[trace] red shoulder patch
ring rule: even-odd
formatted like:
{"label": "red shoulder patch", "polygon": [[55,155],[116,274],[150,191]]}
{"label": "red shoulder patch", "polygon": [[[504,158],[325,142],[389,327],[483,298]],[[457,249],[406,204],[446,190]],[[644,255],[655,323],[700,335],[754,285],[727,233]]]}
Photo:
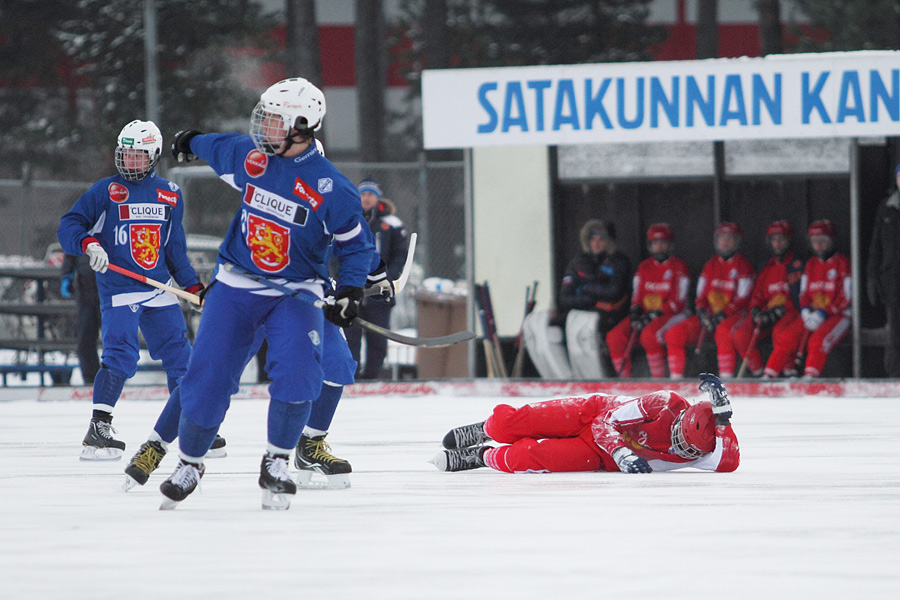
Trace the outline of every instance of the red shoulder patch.
{"label": "red shoulder patch", "polygon": [[299,176],[295,181],[293,192],[294,194],[308,202],[314,211],[317,211],[324,199],[318,192],[306,184]]}
{"label": "red shoulder patch", "polygon": [[268,161],[268,157],[262,152],[258,150],[253,150],[246,156],[244,164],[245,170],[249,176],[255,178],[261,176],[266,170]]}
{"label": "red shoulder patch", "polygon": [[109,198],[114,202],[119,203],[126,201],[128,199],[129,193],[128,189],[124,186],[115,182],[111,182],[108,187]]}

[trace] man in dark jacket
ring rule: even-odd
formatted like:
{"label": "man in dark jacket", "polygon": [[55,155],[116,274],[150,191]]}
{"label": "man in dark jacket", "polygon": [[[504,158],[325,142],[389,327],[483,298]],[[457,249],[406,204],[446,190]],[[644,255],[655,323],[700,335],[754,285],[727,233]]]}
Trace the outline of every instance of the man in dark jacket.
{"label": "man in dark jacket", "polygon": [[[883,304],[886,309],[887,324],[889,329],[889,340],[884,359],[887,376],[891,378],[900,378],[900,304],[900,189],[895,190],[879,204],[875,221],[872,239],[869,251],[867,287],[870,302],[876,306]],[[895,170],[895,181],[900,188],[900,163]]]}
{"label": "man in dark jacket", "polygon": [[[389,279],[394,280],[401,275],[408,251],[408,237],[403,223],[396,215],[396,206],[384,196],[379,185],[372,177],[367,177],[358,184],[364,215],[368,222],[375,239],[376,247],[386,267]],[[358,376],[357,380],[378,379],[387,351],[387,339],[356,327],[345,328],[347,340],[354,359],[360,363],[361,341],[364,335],[366,340],[366,359]],[[390,314],[394,304],[392,299],[389,303],[375,296],[362,300],[359,317],[386,328],[390,328]]]}
{"label": "man in dark jacket", "polygon": [[66,254],[62,266],[63,276],[61,286],[62,297],[69,298],[73,297],[73,286],[78,308],[77,321],[78,358],[85,385],[92,385],[95,377],[100,368],[100,361],[98,353],[98,342],[101,325],[100,302],[95,275],[90,266],[89,258],[85,255],[77,256]]}

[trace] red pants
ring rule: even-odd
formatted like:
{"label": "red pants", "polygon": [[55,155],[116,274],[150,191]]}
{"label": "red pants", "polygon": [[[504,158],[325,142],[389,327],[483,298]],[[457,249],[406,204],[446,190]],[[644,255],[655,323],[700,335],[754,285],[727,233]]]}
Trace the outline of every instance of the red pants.
{"label": "red pants", "polygon": [[[700,337],[702,326],[698,317],[693,316],[674,326],[664,334],[668,356],[669,371],[671,379],[679,379],[684,376],[687,348],[693,352]],[[731,337],[731,330],[742,317],[741,313],[726,318],[717,326],[713,334],[717,345],[717,357],[720,377],[734,377],[736,356]]]}
{"label": "red pants", "polygon": [[494,469],[506,472],[541,472],[618,471],[614,461],[594,443],[591,431],[591,424],[601,408],[601,404],[596,397],[549,401],[531,404],[516,408],[503,404],[496,406],[491,417],[485,421],[485,431],[489,437],[500,443],[511,444],[487,451],[484,458],[487,464]]}
{"label": "red pants", "polygon": [[753,339],[753,333],[756,326],[752,319],[748,318],[744,318],[733,327],[731,337],[734,349],[738,357],[742,362],[746,353],[747,370],[754,374],[759,375],[763,368],[763,364],[761,355],[758,349],[758,343],[770,337],[772,333],[772,327],[761,328],[755,342]]}
{"label": "red pants", "polygon": [[[635,343],[639,343],[645,350],[652,378],[662,378],[666,376],[665,365],[665,353],[663,339],[660,331],[673,316],[669,315],[656,318],[640,331]],[[607,333],[606,341],[614,367],[620,373],[620,377],[631,377],[631,356],[625,356],[625,351],[632,332],[630,318],[625,318],[615,327]]]}
{"label": "red pants", "polygon": [[[848,334],[850,327],[850,318],[839,315],[828,317],[814,332],[808,334],[804,375],[815,377],[819,376],[824,368],[828,353]],[[799,314],[795,314],[791,320],[786,316],[776,324],[773,336],[773,351],[765,367],[765,374],[771,377],[779,377],[787,367],[791,369],[800,349],[801,342],[807,331]]]}

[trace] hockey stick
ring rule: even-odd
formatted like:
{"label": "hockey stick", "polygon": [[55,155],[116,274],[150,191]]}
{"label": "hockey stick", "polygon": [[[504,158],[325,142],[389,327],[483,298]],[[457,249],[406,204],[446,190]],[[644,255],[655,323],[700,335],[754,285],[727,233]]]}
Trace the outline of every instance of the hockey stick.
{"label": "hockey stick", "polygon": [[[411,337],[402,335],[357,317],[351,323],[402,344],[423,347],[441,347],[453,345],[474,338],[475,334],[468,331],[463,331],[445,336],[430,338]],[[221,266],[227,271],[246,277],[272,289],[278,290],[284,294],[310,303],[319,308],[324,308],[328,303],[323,300],[311,298],[300,292],[304,290],[296,290],[252,273],[236,265],[226,263]]]}
{"label": "hockey stick", "polygon": [[747,358],[750,352],[754,347],[760,333],[760,326],[757,324],[753,331],[751,339],[748,345],[746,350],[743,355],[741,365],[736,378],[742,378],[746,370],[747,366]]}
{"label": "hockey stick", "polygon": [[633,328],[624,352],[623,361],[620,366],[616,373],[617,378],[620,378],[626,364],[631,362],[631,352],[638,334],[640,330]]}
{"label": "hockey stick", "polygon": [[521,378],[524,367],[525,347],[523,339],[524,321],[533,311],[536,303],[536,293],[539,281],[535,281],[533,286],[526,288],[526,302],[522,326],[520,328],[515,344],[517,350],[512,372],[512,377],[517,378]]}
{"label": "hockey stick", "polygon": [[[399,294],[405,286],[410,275],[415,250],[417,241],[417,233],[411,233],[410,238],[407,256],[402,273],[397,280],[393,280],[394,295]],[[372,286],[364,290],[364,296],[368,297],[380,295],[380,288],[377,286]]]}
{"label": "hockey stick", "polygon": [[199,306],[202,302],[200,297],[197,295],[155,280],[146,277],[110,263],[108,267],[109,270],[159,289],[170,292]]}
{"label": "hockey stick", "polygon": [[807,329],[804,328],[804,330],[797,353],[794,360],[794,370],[797,375],[800,375],[805,363],[808,343],[811,332]]}
{"label": "hockey stick", "polygon": [[695,355],[700,355],[701,351],[704,340],[707,334],[707,328],[703,327],[701,322],[701,331],[694,352]]}

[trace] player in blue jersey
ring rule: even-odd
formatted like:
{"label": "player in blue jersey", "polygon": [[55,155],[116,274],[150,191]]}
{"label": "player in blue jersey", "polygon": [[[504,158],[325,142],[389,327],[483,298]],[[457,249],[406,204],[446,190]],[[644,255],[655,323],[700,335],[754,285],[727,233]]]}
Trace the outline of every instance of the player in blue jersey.
{"label": "player in blue jersey", "polygon": [[159,160],[163,142],[161,133],[153,122],[136,120],[125,126],[118,136],[114,159],[119,175],[100,180],[89,189],[61,219],[57,234],[64,251],[73,255],[88,255],[92,269],[98,273],[97,280],[101,304],[103,349],[101,366],[93,384],[93,414],[81,455],[82,460],[120,459],[126,445],[112,436],[112,413],[126,380],[135,375],[140,349],[138,330],[142,332],[152,357],[161,360],[171,391],[186,371],[191,348],[186,336],[186,325],[176,296],[107,270],[110,262],[155,280],[166,281],[171,277],[193,294],[201,291],[202,285],[188,259],[182,220],[184,208],[179,186],[158,176],[154,169]]}
{"label": "player in blue jersey", "polygon": [[[242,191],[241,204],[219,250],[219,267],[232,263],[250,276],[219,268],[206,296],[191,363],[181,385],[179,436],[180,461],[174,473],[159,487],[165,498],[161,508],[173,508],[194,490],[204,470],[203,459],[221,424],[258,329],[264,326],[268,343],[267,370],[272,381],[269,389],[268,444],[261,463],[259,484],[263,491],[263,508],[286,509],[297,489],[288,472],[289,453],[297,446],[313,400],[320,395],[323,382],[322,355],[324,317],[339,326],[348,326],[357,315],[375,247],[367,236],[357,188],[316,150],[314,132],[320,128],[326,110],[323,92],[302,78],[279,81],[264,92],[251,117],[250,134],[204,134],[191,130],[178,133],[172,145],[178,159],[204,158],[221,177]],[[330,298],[324,311],[312,303],[323,298],[328,275],[326,262],[331,249],[340,262],[335,295]],[[289,297],[259,282],[267,278],[298,291],[298,298]]]}

